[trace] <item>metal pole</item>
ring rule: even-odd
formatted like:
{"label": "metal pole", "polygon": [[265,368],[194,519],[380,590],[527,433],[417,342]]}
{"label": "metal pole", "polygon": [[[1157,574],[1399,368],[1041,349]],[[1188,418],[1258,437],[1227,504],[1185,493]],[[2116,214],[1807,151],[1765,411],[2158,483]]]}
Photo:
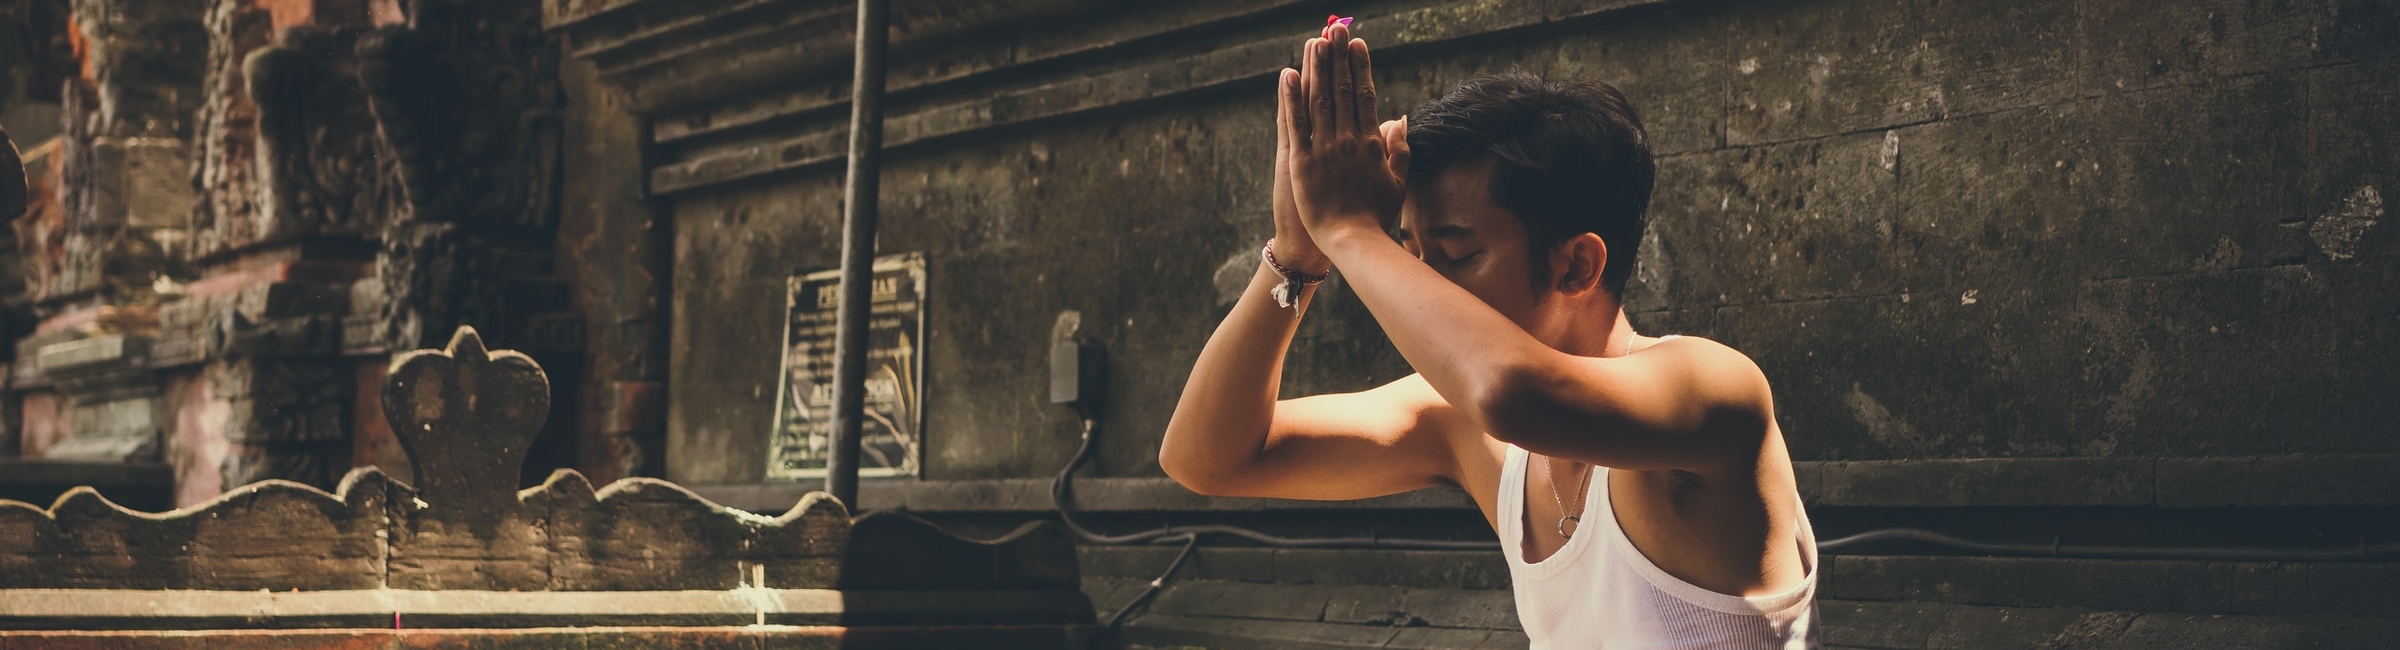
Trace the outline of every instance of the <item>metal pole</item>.
{"label": "metal pole", "polygon": [[888,37],[888,0],[859,0],[848,163],[840,301],[838,305],[834,399],[835,430],[827,466],[826,490],[848,507],[857,510],[857,478],[862,426],[872,265],[875,251],[883,115],[881,106],[885,83],[885,59]]}

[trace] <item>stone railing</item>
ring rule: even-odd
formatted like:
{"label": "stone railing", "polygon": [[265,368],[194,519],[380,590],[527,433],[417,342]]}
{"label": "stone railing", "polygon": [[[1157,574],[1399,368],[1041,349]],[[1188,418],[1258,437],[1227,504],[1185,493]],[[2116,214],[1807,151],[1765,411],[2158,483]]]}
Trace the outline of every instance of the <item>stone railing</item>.
{"label": "stone railing", "polygon": [[753,647],[764,637],[789,637],[800,647],[954,646],[1081,647],[1092,642],[1093,607],[1079,590],[1073,542],[1055,526],[1039,521],[990,543],[957,538],[905,514],[884,512],[853,519],[842,503],[816,492],[773,518],[722,507],[670,482],[624,479],[597,490],[574,471],[559,471],[538,488],[515,489],[519,467],[548,410],[548,379],[526,355],[487,350],[473,329],[461,328],[446,349],[410,352],[394,359],[383,396],[385,416],[415,462],[413,483],[401,483],[371,467],[352,470],[333,494],[285,480],[254,483],[192,507],[156,514],[123,509],[89,487],[75,488],[47,508],[0,500],[0,647],[68,645],[75,647],[251,647],[272,640],[276,647],[350,645],[365,637],[462,637],[495,647],[555,647],[564,634],[642,646]]}

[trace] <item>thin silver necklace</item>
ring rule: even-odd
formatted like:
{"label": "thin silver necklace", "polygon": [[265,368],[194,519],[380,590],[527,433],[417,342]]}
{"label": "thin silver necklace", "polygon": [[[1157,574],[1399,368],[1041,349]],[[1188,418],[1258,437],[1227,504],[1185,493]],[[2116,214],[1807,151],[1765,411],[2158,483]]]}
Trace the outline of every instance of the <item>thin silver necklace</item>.
{"label": "thin silver necklace", "polygon": [[[1554,474],[1550,483],[1555,503],[1562,514],[1555,527],[1563,540],[1571,540],[1573,534],[1568,527],[1569,522],[1576,524],[1576,530],[1580,530],[1580,512],[1568,514],[1563,498],[1557,489],[1558,483]],[[1587,465],[1584,469],[1577,493],[1578,497],[1577,502],[1582,505],[1588,491],[1588,486],[1593,473]],[[1633,337],[1629,337],[1619,357],[1629,355],[1633,344]]]}

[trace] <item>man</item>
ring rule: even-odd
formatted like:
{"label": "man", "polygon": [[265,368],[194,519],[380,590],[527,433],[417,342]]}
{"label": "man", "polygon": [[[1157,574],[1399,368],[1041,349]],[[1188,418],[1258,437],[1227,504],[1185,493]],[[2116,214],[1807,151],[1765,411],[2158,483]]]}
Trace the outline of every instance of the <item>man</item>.
{"label": "man", "polygon": [[[1202,351],[1161,445],[1160,466],[1185,487],[1209,495],[1324,500],[1361,499],[1447,484],[1464,487],[1498,533],[1510,566],[1521,620],[1535,647],[1813,647],[1815,552],[1765,378],[1747,356],[1698,337],[1648,337],[1634,332],[1620,304],[1640,244],[1654,168],[1637,116],[1619,92],[1603,83],[1555,83],[1520,74],[1476,78],[1404,120],[1376,124],[1369,49],[1338,25],[1307,44],[1302,70],[1281,73],[1273,207],[1276,232],[1247,291]],[[1318,279],[1336,267],[1417,373],[1368,391],[1278,401],[1282,358]]]}

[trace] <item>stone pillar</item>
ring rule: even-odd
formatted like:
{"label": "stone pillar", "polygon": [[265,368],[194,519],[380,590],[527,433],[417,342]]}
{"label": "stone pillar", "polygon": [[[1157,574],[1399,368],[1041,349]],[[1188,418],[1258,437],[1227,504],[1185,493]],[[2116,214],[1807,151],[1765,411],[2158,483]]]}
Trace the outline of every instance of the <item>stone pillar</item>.
{"label": "stone pillar", "polygon": [[[582,360],[584,326],[556,273],[553,252],[558,219],[562,95],[557,64],[558,44],[542,30],[539,0],[420,0],[407,5],[409,25],[378,28],[360,39],[358,72],[401,190],[380,232],[373,286],[354,292],[352,329],[344,333],[354,349],[408,349],[435,346],[459,326],[478,327],[493,343],[527,351],[570,386]],[[572,463],[575,394],[552,402],[561,412],[533,442],[533,478]]]}
{"label": "stone pillar", "polygon": [[668,290],[672,279],[673,231],[660,210],[642,197],[644,164],[640,155],[647,132],[643,119],[632,114],[623,92],[601,82],[594,62],[571,57],[560,62],[562,85],[567,97],[564,126],[570,164],[562,167],[562,200],[557,249],[560,269],[573,281],[572,297],[579,312],[591,315],[584,350],[584,378],[579,382],[561,375],[559,393],[584,397],[575,466],[599,485],[630,476],[664,476],[669,306]]}
{"label": "stone pillar", "polygon": [[[11,222],[27,211],[30,192],[22,159],[4,124],[0,124],[0,222]],[[0,457],[21,455],[21,437],[17,411],[18,400],[12,398],[0,398]],[[13,230],[0,229],[0,238],[10,239],[0,249],[0,272],[0,277],[15,280],[16,263]],[[13,296],[22,292],[21,283],[8,282],[16,286],[0,293]],[[8,334],[6,319],[0,319],[0,335]],[[0,378],[7,377],[7,372],[0,372]]]}
{"label": "stone pillar", "polygon": [[391,211],[389,166],[357,75],[356,42],[373,27],[365,0],[273,1],[217,0],[208,17],[211,42],[197,170],[201,199],[190,213],[188,261],[199,273],[162,312],[162,339],[157,362],[206,382],[208,401],[180,405],[190,411],[222,410],[222,431],[196,430],[194,436],[221,435],[226,449],[216,470],[224,488],[271,478],[330,487],[350,465],[356,364],[382,363],[382,357],[346,358],[341,339],[352,285],[368,274],[374,234]]}
{"label": "stone pillar", "polygon": [[463,324],[539,354],[580,354],[581,324],[549,266],[556,212],[559,133],[555,45],[541,32],[535,0],[71,0],[82,74],[64,85],[64,134],[56,148],[55,202],[16,223],[42,324],[16,337],[15,390],[39,392],[23,420],[40,423],[42,451],[139,460],[163,457],[179,469],[185,499],[269,477],[329,486],[352,464],[364,372]]}
{"label": "stone pillar", "polygon": [[63,439],[43,447],[47,457],[144,462],[159,459],[160,433],[168,419],[155,375],[149,371],[149,347],[157,331],[158,287],[170,260],[184,244],[183,221],[194,200],[190,179],[191,115],[199,100],[199,62],[207,42],[200,5],[182,0],[78,0],[70,4],[71,34],[83,66],[62,88],[63,136],[52,152],[58,172],[52,208],[18,223],[18,233],[36,235],[27,244],[32,306],[45,322],[18,342],[14,387],[53,390],[55,408],[41,416],[66,423]]}

